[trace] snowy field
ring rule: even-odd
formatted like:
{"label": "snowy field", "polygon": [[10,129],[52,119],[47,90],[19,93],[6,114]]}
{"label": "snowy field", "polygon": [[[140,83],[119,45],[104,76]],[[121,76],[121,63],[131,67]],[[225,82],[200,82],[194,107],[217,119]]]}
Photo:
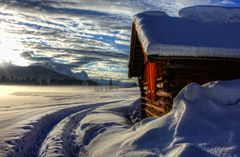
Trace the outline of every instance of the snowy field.
{"label": "snowy field", "polygon": [[[39,154],[39,149],[43,150],[46,145],[42,145],[44,141],[47,142],[47,136],[54,136],[58,140],[58,136],[60,141],[53,141],[54,146],[58,146],[55,142],[64,142],[64,144],[73,146],[75,141],[72,137],[78,137],[76,130],[77,130],[80,119],[95,109],[101,106],[111,105],[121,107],[125,107],[138,98],[139,96],[138,88],[126,89],[120,89],[114,88],[112,89],[100,87],[76,87],[72,86],[54,87],[19,86],[0,86],[0,157],[9,156],[49,156],[44,154]],[[57,153],[67,156],[63,150],[57,149]],[[61,130],[62,127],[66,127],[70,130]],[[60,135],[65,137],[65,139],[61,139]],[[46,150],[52,150],[52,147]]]}
{"label": "snowy field", "polygon": [[127,157],[153,157],[157,156],[176,157],[214,157],[219,156],[232,157],[236,157],[240,156],[240,125],[239,120],[240,116],[240,80],[232,80],[234,81],[214,82],[201,86],[193,82],[187,86],[178,94],[174,100],[173,110],[168,114],[159,118],[147,118],[139,122],[135,122],[139,119],[139,95],[138,88],[122,89],[97,88],[93,87],[88,88],[84,87],[52,87],[0,86],[0,157],[12,156],[21,157],[29,156],[52,157],[61,156],[72,157],[76,156],[83,157],[110,157],[114,156]]}

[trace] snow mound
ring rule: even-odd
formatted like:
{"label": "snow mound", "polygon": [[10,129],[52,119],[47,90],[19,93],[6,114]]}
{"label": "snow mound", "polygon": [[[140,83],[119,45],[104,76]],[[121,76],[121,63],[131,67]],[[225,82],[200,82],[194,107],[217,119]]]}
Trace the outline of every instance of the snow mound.
{"label": "snow mound", "polygon": [[[109,156],[129,156],[133,157],[146,156],[180,156],[184,157],[189,156],[202,156],[206,157],[211,156],[239,156],[240,152],[240,125],[239,121],[240,115],[240,80],[233,80],[231,81],[226,81],[212,82],[201,86],[195,83],[191,83],[182,90],[175,99],[172,111],[168,114],[159,118],[148,118],[136,123],[132,123],[126,111],[130,109],[124,105],[124,107],[106,106],[99,108],[91,112],[79,122],[78,130],[81,143],[79,156],[86,156],[96,157]],[[138,100],[132,105],[134,108],[129,110],[136,114],[136,103],[140,102]]]}
{"label": "snow mound", "polygon": [[231,23],[239,23],[240,21],[240,8],[234,7],[228,7],[210,6],[192,6],[194,7],[189,7],[179,10],[178,14],[182,17],[196,20],[206,22],[214,22]]}

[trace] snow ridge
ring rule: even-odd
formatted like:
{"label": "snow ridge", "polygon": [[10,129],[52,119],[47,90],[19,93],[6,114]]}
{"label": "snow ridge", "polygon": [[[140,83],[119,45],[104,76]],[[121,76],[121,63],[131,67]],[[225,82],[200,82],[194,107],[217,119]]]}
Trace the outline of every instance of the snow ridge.
{"label": "snow ridge", "polygon": [[67,157],[76,156],[77,151],[78,153],[78,148],[74,140],[76,137],[75,133],[74,135],[74,130],[77,126],[78,122],[88,113],[95,108],[89,108],[91,109],[86,109],[76,113],[70,115],[65,118],[59,123],[56,125],[54,129],[50,132],[40,148],[39,157],[58,156],[62,156]]}

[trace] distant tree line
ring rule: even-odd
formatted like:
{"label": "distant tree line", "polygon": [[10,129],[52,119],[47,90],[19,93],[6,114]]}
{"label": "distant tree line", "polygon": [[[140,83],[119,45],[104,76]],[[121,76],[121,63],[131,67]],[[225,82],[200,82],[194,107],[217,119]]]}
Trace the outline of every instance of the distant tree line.
{"label": "distant tree line", "polygon": [[4,75],[0,77],[0,83],[5,84],[19,84],[36,85],[97,85],[97,82],[96,82],[92,80],[82,80],[71,78],[63,78],[59,79],[55,78],[47,78],[43,77],[39,78],[32,78],[28,76],[22,77],[6,76]]}

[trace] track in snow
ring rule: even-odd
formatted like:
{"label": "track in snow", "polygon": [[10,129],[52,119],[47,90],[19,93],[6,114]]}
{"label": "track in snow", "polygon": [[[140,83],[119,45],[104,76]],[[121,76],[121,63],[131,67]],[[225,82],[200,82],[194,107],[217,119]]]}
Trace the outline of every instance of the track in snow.
{"label": "track in snow", "polygon": [[80,105],[72,107],[59,110],[53,113],[48,114],[35,121],[29,123],[21,128],[19,128],[24,130],[22,136],[17,136],[10,139],[4,140],[8,147],[1,148],[0,154],[1,157],[27,157],[42,156],[40,157],[48,156],[49,153],[54,154],[57,156],[73,156],[77,155],[78,151],[78,146],[75,140],[76,136],[75,131],[77,127],[79,121],[91,111],[98,107],[113,103],[120,102],[120,101],[112,101],[101,103],[92,104],[84,105]]}

